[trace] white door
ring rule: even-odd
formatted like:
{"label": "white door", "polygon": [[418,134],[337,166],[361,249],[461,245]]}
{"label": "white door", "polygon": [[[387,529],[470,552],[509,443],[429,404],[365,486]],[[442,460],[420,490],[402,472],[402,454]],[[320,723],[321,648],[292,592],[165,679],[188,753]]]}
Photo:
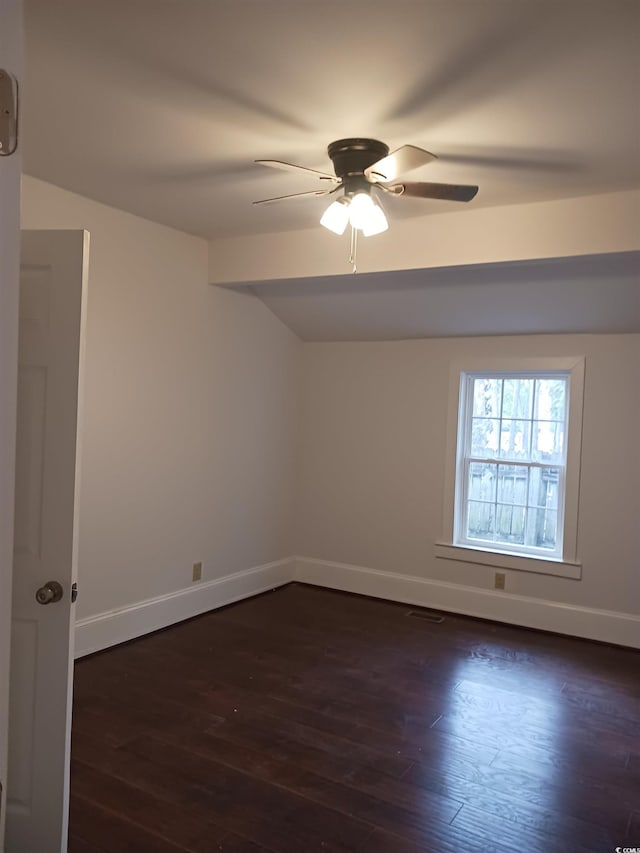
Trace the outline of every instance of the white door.
{"label": "white door", "polygon": [[72,604],[72,586],[77,577],[78,499],[80,432],[78,420],[82,374],[88,247],[88,232],[79,231],[22,231],[20,286],[20,306],[12,628],[10,686],[8,796],[6,842],[7,853],[59,853],[66,850],[68,814],[69,758],[72,690],[74,608]]}

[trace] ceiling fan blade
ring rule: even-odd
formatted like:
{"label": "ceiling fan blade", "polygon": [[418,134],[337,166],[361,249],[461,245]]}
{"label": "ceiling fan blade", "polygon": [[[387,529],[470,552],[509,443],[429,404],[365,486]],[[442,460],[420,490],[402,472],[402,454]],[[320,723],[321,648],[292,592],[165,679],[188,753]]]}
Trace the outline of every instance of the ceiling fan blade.
{"label": "ceiling fan blade", "polygon": [[335,183],[339,183],[339,179],[334,175],[316,170],[306,167],[288,163],[283,161],[273,160],[255,160],[254,162],[268,167],[286,171],[310,173],[315,175],[322,180],[329,180]]}
{"label": "ceiling fan blade", "polygon": [[438,157],[424,149],[411,145],[404,145],[379,160],[364,170],[364,174],[373,181],[382,181],[386,182],[395,181],[399,176],[429,163]]}
{"label": "ceiling fan blade", "polygon": [[285,200],[303,198],[301,197],[323,196],[331,193],[335,190],[331,189],[332,190],[315,190],[281,196],[254,201],[251,203],[255,205],[260,204],[265,204],[283,201]]}
{"label": "ceiling fan blade", "polygon": [[[394,194],[433,199],[447,200],[461,202],[469,202],[475,197],[478,191],[478,186],[470,185],[459,185],[443,183],[417,182],[404,182],[401,184],[397,184],[387,188]],[[399,192],[394,187],[403,187],[403,191]]]}

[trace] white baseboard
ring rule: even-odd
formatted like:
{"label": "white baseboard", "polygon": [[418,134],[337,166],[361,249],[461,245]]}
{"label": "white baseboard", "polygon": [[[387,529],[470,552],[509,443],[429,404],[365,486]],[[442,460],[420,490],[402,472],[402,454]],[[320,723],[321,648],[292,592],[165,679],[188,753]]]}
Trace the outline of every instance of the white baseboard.
{"label": "white baseboard", "polygon": [[75,658],[80,657],[135,638],[203,613],[288,583],[292,580],[295,563],[292,557],[228,575],[209,582],[195,584],[188,588],[135,603],[123,608],[98,614],[76,622],[75,639]]}
{"label": "white baseboard", "polygon": [[347,564],[302,557],[293,557],[251,568],[171,593],[138,602],[123,608],[102,613],[76,621],[75,658],[87,655],[296,580],[305,583],[492,620],[631,647],[640,648],[640,615],[589,608],[382,571]]}
{"label": "white baseboard", "polygon": [[589,608],[438,581],[380,571],[357,566],[296,556],[294,579],[301,582],[467,615],[640,649],[640,615]]}

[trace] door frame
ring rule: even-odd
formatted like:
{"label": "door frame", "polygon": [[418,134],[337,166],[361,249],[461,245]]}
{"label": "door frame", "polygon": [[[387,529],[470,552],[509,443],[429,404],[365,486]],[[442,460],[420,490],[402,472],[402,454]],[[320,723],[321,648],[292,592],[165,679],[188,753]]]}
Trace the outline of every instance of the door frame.
{"label": "door frame", "polygon": [[[0,782],[2,789],[0,800],[0,851],[4,851],[4,833],[6,808],[8,725],[9,664],[13,562],[13,543],[15,451],[19,310],[20,212],[21,148],[19,144],[17,151],[12,155],[0,158],[0,289]],[[0,54],[3,66],[22,83],[23,59],[22,30],[23,0],[0,0]]]}

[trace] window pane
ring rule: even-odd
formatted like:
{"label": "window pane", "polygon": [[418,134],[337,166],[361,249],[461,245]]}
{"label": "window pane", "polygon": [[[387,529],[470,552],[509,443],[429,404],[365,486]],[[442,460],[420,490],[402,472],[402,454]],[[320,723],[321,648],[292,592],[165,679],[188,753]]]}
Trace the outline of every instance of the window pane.
{"label": "window pane", "polygon": [[468,506],[467,533],[468,538],[487,540],[494,540],[495,513],[495,505],[492,503],[484,503],[473,501],[469,501]]}
{"label": "window pane", "polygon": [[500,455],[503,458],[518,459],[529,459],[530,447],[530,435],[531,425],[529,421],[503,420],[502,424],[500,446]]}
{"label": "window pane", "polygon": [[531,471],[531,483],[528,502],[531,507],[539,507],[557,510],[558,504],[559,468],[533,468]]}
{"label": "window pane", "polygon": [[493,464],[479,463],[470,463],[469,470],[468,497],[472,500],[478,500],[494,502],[496,495],[496,479],[497,465]]}
{"label": "window pane", "polygon": [[502,392],[502,380],[493,378],[475,378],[473,381],[473,416],[500,418],[500,407]]}
{"label": "window pane", "polygon": [[564,422],[550,421],[535,421],[533,425],[533,439],[532,458],[535,461],[548,462],[562,462],[564,457]]}
{"label": "window pane", "polygon": [[567,380],[564,378],[552,378],[548,379],[540,379],[536,380],[535,396],[534,419],[539,420],[549,420],[564,421],[566,408],[566,392]]}
{"label": "window pane", "polygon": [[530,508],[528,511],[528,522],[531,527],[532,545],[536,547],[552,550],[556,549],[557,525],[557,511],[545,509],[536,509]]}
{"label": "window pane", "polygon": [[498,502],[506,504],[515,504],[523,506],[527,505],[528,491],[528,485],[529,469],[523,466],[503,465],[498,465],[497,480],[497,498]]}
{"label": "window pane", "polygon": [[534,379],[513,378],[504,380],[503,401],[502,418],[531,420],[532,414],[532,410],[534,383]]}
{"label": "window pane", "polygon": [[524,544],[525,534],[525,507],[519,506],[511,506],[498,503],[496,511],[496,541],[507,544]]}
{"label": "window pane", "polygon": [[474,417],[472,421],[472,440],[471,455],[482,457],[497,457],[498,449],[499,419],[479,418]]}

